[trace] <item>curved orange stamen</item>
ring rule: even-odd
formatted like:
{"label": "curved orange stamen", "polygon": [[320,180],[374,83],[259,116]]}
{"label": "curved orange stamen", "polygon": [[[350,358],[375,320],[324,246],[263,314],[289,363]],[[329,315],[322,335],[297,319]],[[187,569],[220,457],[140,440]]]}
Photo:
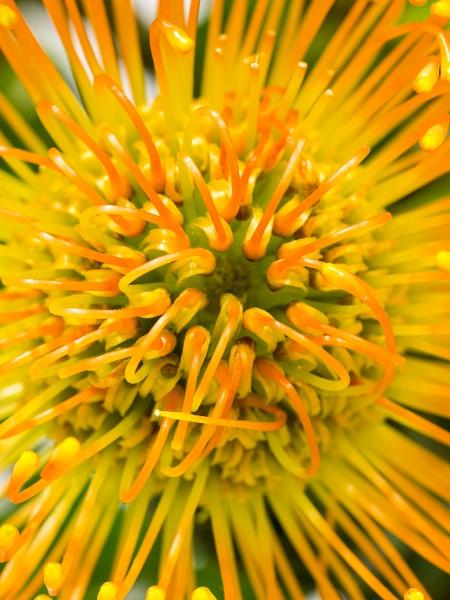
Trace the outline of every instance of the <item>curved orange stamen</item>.
{"label": "curved orange stamen", "polygon": [[57,171],[67,178],[71,182],[94,204],[106,204],[106,200],[72,168],[61,153],[55,148],[49,148],[48,155],[52,162],[55,166]]}
{"label": "curved orange stamen", "polygon": [[189,247],[189,241],[183,229],[175,220],[169,209],[166,207],[149,181],[139,167],[134,161],[131,156],[122,145],[112,131],[106,128],[102,128],[102,134],[124,163],[149,199],[155,207],[161,217],[165,219],[167,228],[171,229],[185,241],[186,247]]}
{"label": "curved orange stamen", "polygon": [[65,279],[57,280],[47,280],[24,276],[20,277],[14,276],[4,276],[3,281],[5,285],[17,287],[31,287],[37,290],[53,290],[76,291],[96,292],[100,291],[111,292],[117,292],[119,277],[112,277],[103,281],[92,281],[70,280]]}
{"label": "curved orange stamen", "polygon": [[[280,409],[275,406],[269,406],[262,404],[258,407],[263,411],[275,416],[276,420],[272,422],[243,420],[244,419],[232,419],[209,416],[204,416],[181,412],[173,411],[164,411],[159,410],[155,411],[155,415],[160,416],[164,418],[192,423],[232,428],[256,431],[275,431],[283,426],[286,421],[286,414]],[[242,407],[247,406],[245,402],[241,402]]]}
{"label": "curved orange stamen", "polygon": [[[170,477],[177,478],[189,470],[202,455],[202,453],[216,430],[214,425],[206,425],[202,430],[194,445],[186,456],[175,466],[170,466],[164,470],[164,474]],[[223,413],[225,407],[230,393],[230,383],[226,367],[223,365],[217,371],[217,376],[220,380],[221,385],[220,390],[219,397],[209,417],[213,418],[220,417]],[[183,415],[186,413],[180,413]]]}
{"label": "curved orange stamen", "polygon": [[12,337],[8,337],[0,338],[0,349],[17,343],[43,337],[47,335],[55,336],[61,334],[64,329],[64,324],[60,318],[53,318],[52,319],[32,329],[19,331]]}
{"label": "curved orange stamen", "polygon": [[[0,312],[0,324],[5,324],[16,321],[19,321],[33,315],[46,311],[46,307],[43,305],[37,305],[32,307],[25,309],[17,311],[5,312]],[[3,366],[0,369],[1,370]]]}
{"label": "curved orange stamen", "polygon": [[280,247],[278,254],[279,258],[291,258],[304,256],[318,251],[326,247],[349,238],[363,235],[384,224],[390,221],[392,217],[390,213],[385,212],[360,222],[354,225],[351,225],[308,244],[304,244],[294,247],[284,244]]}
{"label": "curved orange stamen", "polygon": [[39,377],[46,373],[51,365],[65,356],[73,356],[85,349],[94,343],[101,340],[106,337],[111,333],[130,333],[134,327],[134,322],[117,320],[110,324],[93,330],[91,326],[76,328],[77,335],[69,342],[48,353],[41,358],[35,361],[29,371],[30,377]]}
{"label": "curved orange stamen", "polygon": [[58,172],[58,170],[51,160],[50,160],[45,156],[41,156],[35,153],[24,150],[17,148],[9,147],[0,145],[0,156],[8,158],[13,158],[29,163],[39,166],[45,167],[53,170]]}
{"label": "curved orange stamen", "polygon": [[59,238],[48,233],[40,231],[37,236],[51,245],[60,248],[69,254],[82,257],[91,260],[127,269],[134,268],[142,263],[142,260],[115,256],[108,253],[102,253],[76,243],[71,240]]}
{"label": "curved orange stamen", "polygon": [[[331,326],[308,314],[296,304],[291,304],[286,311],[289,320],[297,327],[311,327],[327,334],[326,338],[322,341],[326,344],[330,343],[333,345],[341,345],[358,350],[365,354],[374,358],[383,364],[391,362],[397,367],[404,365],[404,358],[400,355],[381,347],[348,332]],[[314,339],[318,342],[318,338]]]}
{"label": "curved orange stamen", "polygon": [[[0,375],[23,366],[33,360],[35,360],[57,348],[78,337],[81,331],[86,331],[81,328],[77,328],[68,332],[64,332],[60,337],[44,343],[24,352],[5,363],[0,366]],[[42,312],[44,309],[42,306]]]}
{"label": "curved orange stamen", "polygon": [[262,237],[268,225],[291,182],[299,163],[306,140],[301,139],[296,145],[290,157],[284,172],[258,224],[250,238],[244,244],[243,251],[250,259],[258,259],[263,256],[264,250],[261,246]]}
{"label": "curved orange stamen", "polygon": [[190,308],[195,312],[200,308],[205,301],[204,295],[196,289],[187,289],[182,292],[170,307],[166,307],[163,313],[146,335],[142,337],[138,343],[131,349],[130,359],[126,367],[125,376],[126,380],[131,383],[135,383],[139,381],[141,376],[138,367],[145,354],[156,338],[159,334],[174,317],[183,310]]}
{"label": "curved orange stamen", "polygon": [[[235,217],[239,209],[240,204],[242,200],[242,189],[237,155],[233,145],[233,142],[225,122],[218,112],[208,107],[202,106],[194,111],[192,117],[200,116],[202,114],[206,114],[214,120],[219,130],[222,147],[224,151],[231,179],[232,193],[231,203],[227,212],[223,217],[228,221]],[[222,167],[224,171],[224,165],[221,159]]]}
{"label": "curved orange stamen", "polygon": [[112,200],[121,197],[125,197],[129,195],[129,188],[107,154],[86,132],[83,128],[54,104],[46,100],[42,100],[36,104],[38,113],[49,114],[58,121],[64,125],[88,147],[98,159],[104,168],[110,181],[113,194]]}
{"label": "curved orange stamen", "polygon": [[292,233],[291,229],[295,224],[298,218],[302,213],[310,208],[321,199],[323,195],[327,192],[352,169],[359,164],[366,158],[370,151],[370,147],[364,146],[348,161],[324,182],[315,189],[310,195],[287,214],[283,215],[277,215],[274,224],[274,232],[283,235],[288,235]]}
{"label": "curved orange stamen", "polygon": [[[386,341],[387,350],[395,354],[396,352],[396,347],[393,329],[388,316],[383,308],[376,298],[373,290],[367,283],[336,265],[328,263],[323,263],[316,260],[303,258],[299,259],[302,264],[318,270],[324,275],[325,279],[338,289],[342,289],[354,296],[369,307],[380,324]],[[375,388],[374,393],[379,393],[387,387],[392,380],[394,371],[394,367],[390,361],[386,365],[385,371],[380,381]]]}
{"label": "curved orange stamen", "polygon": [[[78,361],[77,363],[63,367],[58,372],[58,376],[62,379],[81,373],[88,371],[96,371],[102,366],[127,359],[132,355],[132,349],[128,348],[123,348],[100,355]],[[174,348],[176,344],[176,338],[170,331],[163,331],[152,343],[147,349],[147,353],[154,352],[159,356],[169,354]]]}
{"label": "curved orange stamen", "polygon": [[389,411],[389,413],[393,413],[397,419],[408,423],[413,428],[419,431],[425,435],[447,446],[450,446],[450,433],[441,427],[420,416],[400,405],[386,398],[379,398],[377,401],[378,404]]}
{"label": "curved orange stamen", "polygon": [[198,409],[208,391],[212,380],[214,376],[228,344],[236,331],[239,325],[242,314],[242,304],[235,298],[231,296],[230,303],[226,309],[227,321],[209,361],[199,385],[194,394],[193,405],[194,410]]}
{"label": "curved orange stamen", "polygon": [[204,259],[206,269],[203,271],[206,275],[214,270],[215,260],[213,256],[208,250],[201,248],[192,248],[160,256],[132,270],[122,277],[119,284],[120,290],[127,295],[133,294],[133,287],[132,282],[149,273],[157,269],[175,262],[181,259],[192,259],[194,256],[200,259]]}
{"label": "curved orange stamen", "polygon": [[[73,458],[64,465],[62,470],[58,475],[58,477],[70,471],[104,449],[126,433],[135,423],[140,414],[140,410],[135,410],[125,417],[122,421],[107,432],[81,448]],[[24,482],[12,480],[8,489],[8,499],[15,504],[24,502],[40,493],[53,483],[53,478],[45,479],[41,477],[27,488],[19,489]]]}
{"label": "curved orange stamen", "polygon": [[125,223],[125,229],[124,233],[130,235],[135,235],[141,233],[143,228],[143,223],[150,223],[156,225],[162,229],[167,228],[167,220],[159,215],[149,211],[129,206],[125,207],[107,204],[109,205],[92,206],[84,210],[80,218],[81,225],[85,220],[88,221],[93,217],[100,215],[111,215],[115,222],[123,228]]}
{"label": "curved orange stamen", "polygon": [[165,177],[164,167],[161,162],[160,156],[147,127],[134,105],[114,81],[110,77],[105,74],[100,74],[95,77],[94,82],[94,87],[104,87],[112,93],[125,111],[134,125],[140,136],[146,148],[154,176],[153,180],[156,191],[161,191],[164,189]]}
{"label": "curved orange stamen", "polygon": [[[332,374],[335,374],[338,379],[339,388],[345,389],[349,385],[350,381],[348,372],[343,365],[331,355],[304,335],[290,327],[274,319],[269,313],[261,312],[257,309],[247,309],[244,314],[244,327],[258,334],[258,327],[271,327],[276,331],[296,342],[310,352],[322,362]],[[259,314],[255,314],[256,310]]]}
{"label": "curved orange stamen", "polygon": [[310,465],[306,471],[307,475],[312,476],[317,472],[320,466],[320,453],[317,440],[311,420],[302,400],[292,384],[284,375],[281,370],[272,363],[264,359],[261,359],[256,362],[256,368],[262,375],[271,379],[280,385],[283,389],[292,403],[303,427],[310,451],[311,459]]}
{"label": "curved orange stamen", "polygon": [[120,501],[124,503],[129,503],[133,501],[140,492],[150,477],[159,459],[171,429],[174,424],[173,420],[164,418],[158,432],[148,448],[146,458],[144,463],[136,478],[128,490],[124,490],[120,496]]}
{"label": "curved orange stamen", "polygon": [[[188,374],[182,406],[183,413],[191,413],[192,407],[193,399],[197,383],[198,376],[206,355],[207,350],[209,346],[209,335],[206,330],[197,326],[193,326],[187,333],[185,337],[182,357],[180,363],[183,361],[183,354],[189,353],[190,361],[184,366],[188,370]],[[188,422],[180,421],[174,434],[171,446],[175,450],[181,450],[188,428]]]}
{"label": "curved orange stamen", "polygon": [[211,195],[211,193],[200,171],[194,162],[190,157],[186,155],[182,157],[184,163],[190,172],[197,186],[206,209],[216,230],[217,240],[211,241],[211,246],[216,250],[223,251],[228,249],[232,240],[230,234],[225,229],[224,224]]}
{"label": "curved orange stamen", "polygon": [[3,439],[12,437],[18,434],[31,429],[56,418],[65,413],[82,404],[96,402],[102,399],[102,391],[92,387],[81,391],[67,400],[61,402],[46,410],[42,413],[27,420],[14,427],[1,437]]}
{"label": "curved orange stamen", "polygon": [[76,316],[96,320],[111,319],[121,320],[136,317],[144,317],[151,318],[159,315],[167,309],[170,304],[170,298],[166,290],[162,289],[159,297],[149,304],[142,306],[112,309],[100,309],[82,308],[75,306],[67,306],[66,301],[76,295],[50,301],[50,308],[52,313],[64,317]]}
{"label": "curved orange stamen", "polygon": [[[135,497],[139,494],[148,480],[152,473],[162,452],[168,436],[173,425],[173,421],[168,419],[163,419],[158,432],[153,440],[148,447],[145,461],[133,483],[128,490],[123,490],[120,495],[121,502],[128,503],[133,501]],[[182,394],[181,390],[178,386],[168,393],[162,401],[164,405],[170,408],[179,406],[181,402],[181,398]]]}
{"label": "curved orange stamen", "polygon": [[[219,415],[221,418],[226,419],[232,408],[238,388],[244,374],[245,366],[249,366],[245,360],[238,346],[234,346],[231,350],[228,368],[231,373],[228,395],[222,410]],[[219,443],[224,434],[223,428],[219,426],[214,432],[202,453],[202,458],[209,454]],[[245,407],[252,407],[259,408],[258,401],[255,396],[247,396],[245,399]],[[217,377],[220,382],[221,376],[219,370]],[[243,400],[238,403],[243,406]],[[233,351],[235,351],[233,360]],[[254,400],[254,404],[250,403]]]}

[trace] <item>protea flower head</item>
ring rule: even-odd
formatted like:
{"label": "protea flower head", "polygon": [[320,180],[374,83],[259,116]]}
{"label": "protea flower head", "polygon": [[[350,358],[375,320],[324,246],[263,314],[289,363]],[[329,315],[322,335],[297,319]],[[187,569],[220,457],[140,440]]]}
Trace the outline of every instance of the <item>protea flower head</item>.
{"label": "protea flower head", "polygon": [[[114,547],[114,559],[96,592],[99,600],[127,599],[144,569],[148,600],[283,600],[302,600],[307,571],[323,600],[372,598],[422,600],[431,596],[404,557],[399,542],[442,571],[449,571],[449,473],[441,449],[450,442],[441,420],[448,416],[450,197],[445,195],[443,177],[449,170],[450,47],[446,25],[450,12],[448,0],[429,3],[423,23],[399,22],[405,3],[400,0],[353,0],[340,9],[333,0],[214,1],[204,41],[197,34],[198,0],[192,0],[185,13],[182,0],[163,0],[148,35],[160,94],[153,98],[146,92],[143,53],[131,0],[42,0],[67,52],[77,89],[73,90],[41,48],[13,0],[0,0],[0,48],[34,103],[42,127],[28,123],[11,98],[0,96],[5,132],[1,140],[0,206],[1,454],[6,477],[0,543],[0,597],[9,600],[84,599],[106,548]],[[214,588],[199,565],[199,537],[204,550],[216,555],[222,583]],[[434,182],[433,199],[419,191]]]}

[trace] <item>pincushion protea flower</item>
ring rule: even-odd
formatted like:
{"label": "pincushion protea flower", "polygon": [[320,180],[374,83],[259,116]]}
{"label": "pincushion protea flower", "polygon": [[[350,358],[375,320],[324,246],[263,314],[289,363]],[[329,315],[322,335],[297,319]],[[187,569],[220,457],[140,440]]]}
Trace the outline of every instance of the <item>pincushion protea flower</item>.
{"label": "pincushion protea flower", "polygon": [[[450,142],[447,138],[450,70],[450,48],[445,27],[450,10],[447,0],[432,3],[428,20],[419,24],[396,24],[404,6],[401,0],[354,0],[338,25],[320,57],[308,66],[305,61],[318,32],[335,9],[333,0],[284,1],[233,2],[225,19],[222,0],[213,3],[205,49],[195,59],[198,0],[184,14],[182,0],[166,0],[150,28],[150,46],[160,92],[156,99],[147,96],[137,27],[130,0],[43,1],[65,47],[79,93],[72,91],[40,46],[12,0],[0,0],[0,47],[36,105],[37,114],[52,140],[50,150],[4,95],[0,103],[10,136],[25,148],[17,148],[2,135],[0,154],[7,165],[0,174],[1,260],[1,443],[3,468],[13,467],[3,489],[8,499],[0,532],[0,597],[18,600],[56,596],[62,600],[84,599],[94,569],[108,544],[116,547],[110,578],[98,591],[98,600],[127,598],[149,556],[159,552],[159,573],[147,571],[147,600],[244,600],[240,564],[257,599],[303,599],[299,562],[310,572],[322,599],[371,598],[420,600],[431,597],[400,552],[395,538],[444,572],[449,570],[448,470],[436,446],[449,444],[450,436],[433,417],[448,417],[449,320],[448,315],[450,197],[443,197],[416,208],[411,194],[449,172]],[[194,555],[200,523],[209,521],[224,588],[210,590],[195,578]],[[194,67],[203,68],[198,96],[193,95]],[[116,521],[121,526],[117,542],[109,537]],[[392,218],[387,208],[406,198]]]}

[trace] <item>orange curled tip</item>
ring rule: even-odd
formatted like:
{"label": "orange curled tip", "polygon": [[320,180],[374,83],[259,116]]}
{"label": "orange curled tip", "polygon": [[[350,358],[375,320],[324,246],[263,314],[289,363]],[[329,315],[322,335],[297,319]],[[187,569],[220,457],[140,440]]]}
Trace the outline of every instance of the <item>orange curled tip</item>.
{"label": "orange curled tip", "polygon": [[20,534],[18,529],[13,525],[8,523],[4,523],[0,528],[0,562],[3,562],[8,559],[8,556],[13,548],[18,539]]}
{"label": "orange curled tip", "polygon": [[44,583],[50,596],[57,596],[59,592],[62,585],[63,581],[62,565],[58,562],[47,562],[44,567],[44,573],[43,575]]}
{"label": "orange curled tip", "polygon": [[41,479],[50,480],[60,476],[64,471],[71,467],[75,458],[79,452],[80,448],[80,442],[74,437],[66,437],[61,443],[56,446],[50,459],[41,472]]}
{"label": "orange curled tip", "polygon": [[97,600],[118,600],[119,589],[117,585],[112,582],[105,582],[100,588],[99,592],[97,596]]}
{"label": "orange curled tip", "polygon": [[185,32],[180,28],[162,19],[160,22],[164,33],[167,40],[173,49],[177,50],[183,54],[189,52],[194,47],[194,42],[192,38]]}
{"label": "orange curled tip", "polygon": [[251,308],[244,311],[243,318],[243,327],[257,336],[262,340],[271,351],[274,351],[278,343],[283,339],[283,335],[278,331],[277,322],[269,313],[257,308]]}
{"label": "orange curled tip", "polygon": [[274,215],[259,236],[258,234],[258,228],[263,216],[261,209],[255,209],[252,216],[242,247],[243,252],[247,259],[251,261],[260,261],[265,255],[267,246],[272,235],[274,220]]}
{"label": "orange curled tip", "polygon": [[242,314],[242,305],[240,301],[231,293],[226,293],[221,298],[221,307],[225,310],[226,314],[230,320],[236,320],[241,318]]}
{"label": "orange curled tip", "polygon": [[416,588],[411,588],[409,589],[408,589],[404,596],[404,600],[424,600],[425,598],[424,594],[419,590]]}
{"label": "orange curled tip", "polygon": [[25,450],[20,456],[13,468],[8,489],[8,495],[12,494],[14,490],[19,490],[22,485],[33,475],[39,463],[39,456],[33,451]]}
{"label": "orange curled tip", "polygon": [[352,276],[346,271],[331,263],[320,263],[319,269],[323,276],[330,285],[338,289],[343,289],[347,291],[356,292],[356,295],[360,294],[361,292]]}
{"label": "orange curled tip", "polygon": [[4,27],[8,29],[13,27],[17,21],[18,17],[16,12],[8,6],[4,4],[0,4],[0,26]]}
{"label": "orange curled tip", "polygon": [[426,4],[427,0],[409,0],[409,3],[414,6],[423,6]]}
{"label": "orange curled tip", "polygon": [[312,326],[329,325],[329,318],[321,311],[305,303],[300,302],[290,303],[286,311],[286,314],[290,322],[299,328]]}
{"label": "orange curled tip", "polygon": [[274,326],[275,322],[274,318],[270,314],[263,310],[258,308],[251,308],[244,311],[243,316],[243,324],[246,329],[252,330],[253,327],[259,327]]}
{"label": "orange curled tip", "polygon": [[448,122],[444,121],[431,126],[424,134],[419,140],[419,144],[422,149],[426,151],[433,151],[440,147],[443,144],[447,137],[448,129]]}
{"label": "orange curled tip", "polygon": [[430,9],[432,15],[436,17],[441,18],[446,20],[450,18],[450,0],[439,0],[431,5]]}
{"label": "orange curled tip", "polygon": [[431,91],[439,80],[439,75],[440,71],[439,64],[439,60],[434,56],[419,72],[415,78],[413,82],[413,88],[416,93],[427,93]]}
{"label": "orange curled tip", "polygon": [[147,591],[145,600],[166,600],[166,593],[164,589],[159,586],[151,586]]}
{"label": "orange curled tip", "polygon": [[199,587],[192,593],[191,600],[217,600],[216,596],[214,596],[208,588],[204,587]]}
{"label": "orange curled tip", "polygon": [[450,251],[446,251],[442,250],[437,253],[436,258],[436,263],[438,267],[446,271],[450,271]]}

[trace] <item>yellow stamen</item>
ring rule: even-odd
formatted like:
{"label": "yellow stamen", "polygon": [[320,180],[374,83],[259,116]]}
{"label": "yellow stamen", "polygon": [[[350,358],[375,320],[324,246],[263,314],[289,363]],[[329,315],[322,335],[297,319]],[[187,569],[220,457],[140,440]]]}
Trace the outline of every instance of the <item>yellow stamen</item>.
{"label": "yellow stamen", "polygon": [[0,562],[4,560],[7,554],[13,547],[19,536],[19,531],[14,525],[6,523],[0,527]]}
{"label": "yellow stamen", "polygon": [[164,590],[159,586],[151,586],[147,591],[146,596],[146,600],[166,600],[166,594]]}
{"label": "yellow stamen", "polygon": [[422,592],[416,588],[411,588],[405,593],[404,598],[404,600],[424,600],[424,596]]}
{"label": "yellow stamen", "polygon": [[450,0],[439,0],[431,4],[431,13],[436,16],[441,18],[448,19],[450,18]]}
{"label": "yellow stamen", "polygon": [[80,443],[75,437],[67,437],[59,444],[55,448],[50,459],[44,468],[41,473],[41,477],[46,480],[50,480],[60,476],[68,467],[71,467],[74,460],[80,450]]}
{"label": "yellow stamen", "polygon": [[179,28],[169,23],[165,22],[163,28],[165,34],[170,44],[174,49],[178,50],[183,53],[190,51],[193,47],[193,40],[184,32]]}
{"label": "yellow stamen", "polygon": [[194,591],[191,597],[191,600],[217,600],[216,598],[207,587],[200,587],[195,590]]}
{"label": "yellow stamen", "polygon": [[99,592],[97,596],[97,600],[118,600],[119,589],[117,585],[111,582],[105,582],[100,588]]}
{"label": "yellow stamen", "polygon": [[20,488],[31,476],[35,471],[39,463],[39,457],[35,452],[26,450],[21,455],[13,468],[8,490],[8,495],[11,496],[18,492]]}
{"label": "yellow stamen", "polygon": [[413,85],[414,90],[418,93],[428,93],[433,89],[437,82],[439,78],[439,60],[433,58],[421,69],[414,80]]}
{"label": "yellow stamen", "polygon": [[450,271],[450,251],[446,251],[442,250],[437,253],[436,258],[436,264],[442,269],[448,271]]}
{"label": "yellow stamen", "polygon": [[45,564],[44,569],[44,583],[50,596],[57,596],[60,590],[63,580],[62,565],[58,562],[51,562]]}
{"label": "yellow stamen", "polygon": [[0,4],[0,25],[7,28],[11,27],[16,23],[17,19],[17,15],[15,11],[5,4]]}
{"label": "yellow stamen", "polygon": [[429,151],[433,151],[440,147],[446,139],[448,130],[448,122],[438,123],[430,127],[419,140],[420,147],[424,150]]}

